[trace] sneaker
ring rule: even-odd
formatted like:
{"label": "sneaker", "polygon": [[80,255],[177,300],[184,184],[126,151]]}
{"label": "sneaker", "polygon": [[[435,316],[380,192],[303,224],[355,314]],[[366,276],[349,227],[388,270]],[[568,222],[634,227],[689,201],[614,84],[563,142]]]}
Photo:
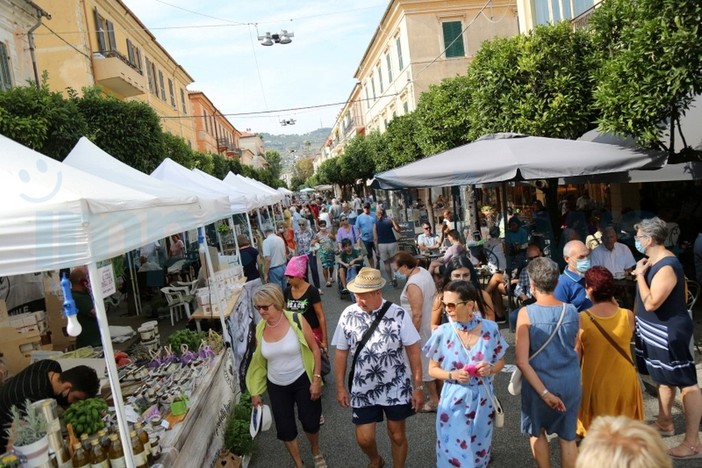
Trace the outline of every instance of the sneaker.
{"label": "sneaker", "polygon": [[397,288],[398,285],[397,280],[397,279],[393,277],[391,281],[392,286],[395,288]]}
{"label": "sneaker", "polygon": [[349,290],[345,288],[343,288],[341,292],[343,294],[348,294],[349,292]]}

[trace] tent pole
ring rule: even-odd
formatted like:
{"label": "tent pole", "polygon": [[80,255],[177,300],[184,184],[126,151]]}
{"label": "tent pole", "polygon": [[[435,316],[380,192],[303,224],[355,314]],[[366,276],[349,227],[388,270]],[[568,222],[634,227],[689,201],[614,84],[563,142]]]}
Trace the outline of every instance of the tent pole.
{"label": "tent pole", "polygon": [[133,452],[130,444],[129,429],[123,403],[123,398],[119,381],[119,377],[114,356],[114,350],[112,345],[108,322],[105,310],[104,299],[104,295],[102,291],[102,287],[98,278],[100,278],[96,262],[90,262],[88,266],[89,279],[94,302],[105,359],[108,372],[108,376],[113,397],[121,440],[124,441],[123,446],[127,467],[134,468]]}
{"label": "tent pole", "polygon": [[236,254],[239,265],[242,265],[241,260],[239,246],[235,228],[234,217],[233,213],[230,219],[229,218],[230,229],[232,233],[236,250]]}
{"label": "tent pole", "polygon": [[252,228],[251,225],[250,220],[250,216],[248,212],[246,214],[246,218],[248,229],[251,245],[256,245],[258,249],[258,247],[253,236]]}
{"label": "tent pole", "polygon": [[[502,211],[505,233],[505,240],[506,236],[508,227],[507,210],[507,182],[502,181],[501,186],[502,198],[501,196],[502,208],[501,206]],[[511,285],[512,273],[509,268],[506,268],[506,278],[507,284],[511,287],[506,287],[507,291],[508,305],[512,304],[512,298],[513,294]],[[507,314],[509,314],[509,306],[507,309]]]}
{"label": "tent pole", "polygon": [[134,259],[132,255],[132,251],[127,252],[129,266],[130,276],[130,280],[132,284],[132,294],[134,295],[134,299],[136,310],[136,315],[141,315],[142,309],[141,301],[140,292],[137,279],[137,271],[134,265]]}

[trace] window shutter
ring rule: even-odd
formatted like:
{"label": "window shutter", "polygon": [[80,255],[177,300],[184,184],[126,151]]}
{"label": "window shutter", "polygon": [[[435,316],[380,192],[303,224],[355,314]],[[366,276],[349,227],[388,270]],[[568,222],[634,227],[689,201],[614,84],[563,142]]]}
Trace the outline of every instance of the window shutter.
{"label": "window shutter", "polygon": [[109,50],[111,51],[115,51],[117,50],[115,37],[114,32],[114,26],[112,22],[108,20],[106,22],[107,26],[107,30],[109,46]]}
{"label": "window shutter", "polygon": [[461,57],[465,56],[465,53],[462,34],[462,23],[459,21],[443,22],[442,24],[444,40],[444,45],[446,57]]}
{"label": "window shutter", "polygon": [[102,23],[102,19],[99,13],[97,8],[95,8],[94,13],[95,22],[98,44],[98,48],[99,52],[104,53],[105,51],[105,42],[104,31]]}

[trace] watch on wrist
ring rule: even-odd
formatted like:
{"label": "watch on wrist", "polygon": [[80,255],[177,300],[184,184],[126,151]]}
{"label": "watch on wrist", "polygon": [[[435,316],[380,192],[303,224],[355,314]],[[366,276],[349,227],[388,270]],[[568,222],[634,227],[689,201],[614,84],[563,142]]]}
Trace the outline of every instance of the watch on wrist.
{"label": "watch on wrist", "polygon": [[415,386],[414,390],[417,391],[417,390],[424,391],[424,385],[418,385],[420,386]]}

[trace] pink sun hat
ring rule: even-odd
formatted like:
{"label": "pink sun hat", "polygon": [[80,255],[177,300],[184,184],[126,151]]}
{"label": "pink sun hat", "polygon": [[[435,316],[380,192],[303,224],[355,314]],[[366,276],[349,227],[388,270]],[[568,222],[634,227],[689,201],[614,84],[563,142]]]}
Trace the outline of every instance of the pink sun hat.
{"label": "pink sun hat", "polygon": [[301,256],[296,256],[291,258],[288,263],[285,270],[284,275],[293,277],[302,278],[306,277],[308,258],[305,254]]}

